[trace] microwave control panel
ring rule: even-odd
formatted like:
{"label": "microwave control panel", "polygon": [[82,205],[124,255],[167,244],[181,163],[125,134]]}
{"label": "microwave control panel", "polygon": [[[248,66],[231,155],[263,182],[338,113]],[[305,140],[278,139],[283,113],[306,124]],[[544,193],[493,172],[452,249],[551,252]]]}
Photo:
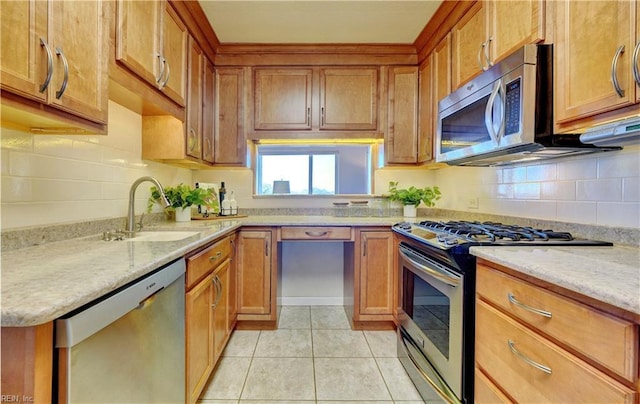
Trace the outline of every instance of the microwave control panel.
{"label": "microwave control panel", "polygon": [[520,133],[520,125],[521,121],[520,117],[521,113],[521,78],[518,78],[510,82],[506,85],[505,92],[506,93],[505,98],[505,136],[508,135]]}

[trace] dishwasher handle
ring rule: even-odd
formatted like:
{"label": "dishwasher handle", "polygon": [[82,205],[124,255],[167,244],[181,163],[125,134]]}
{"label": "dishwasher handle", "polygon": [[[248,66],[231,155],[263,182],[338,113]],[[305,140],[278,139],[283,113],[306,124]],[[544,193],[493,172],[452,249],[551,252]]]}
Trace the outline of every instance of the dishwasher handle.
{"label": "dishwasher handle", "polygon": [[[56,339],[55,344],[56,348],[69,348],[74,346],[140,306],[145,301],[183,276],[186,268],[184,259],[180,259],[137,282],[123,288],[107,298],[99,301],[83,310],[68,317],[56,320]],[[151,300],[147,303],[152,304]]]}

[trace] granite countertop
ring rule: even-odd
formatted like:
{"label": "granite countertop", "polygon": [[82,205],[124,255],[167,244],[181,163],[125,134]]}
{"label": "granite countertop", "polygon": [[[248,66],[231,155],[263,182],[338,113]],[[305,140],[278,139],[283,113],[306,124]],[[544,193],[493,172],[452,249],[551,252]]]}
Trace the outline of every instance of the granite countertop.
{"label": "granite countertop", "polygon": [[[100,235],[71,239],[3,252],[1,259],[1,326],[32,326],[51,321],[92,301],[243,226],[285,226],[289,225],[328,226],[388,226],[406,219],[399,217],[350,217],[283,215],[267,215],[219,220],[194,220],[185,223],[167,222],[149,228],[145,230],[186,230],[197,231],[196,235],[177,241],[152,242],[102,241]],[[640,291],[639,251],[638,247],[562,247],[546,248],[524,247],[472,247],[473,254],[600,300],[640,316]],[[421,216],[419,220],[429,219]]]}
{"label": "granite countertop", "polygon": [[559,286],[580,294],[623,309],[640,317],[640,249],[636,247],[619,246],[605,247],[482,247],[470,247],[470,252],[474,255],[518,271],[522,273]]}

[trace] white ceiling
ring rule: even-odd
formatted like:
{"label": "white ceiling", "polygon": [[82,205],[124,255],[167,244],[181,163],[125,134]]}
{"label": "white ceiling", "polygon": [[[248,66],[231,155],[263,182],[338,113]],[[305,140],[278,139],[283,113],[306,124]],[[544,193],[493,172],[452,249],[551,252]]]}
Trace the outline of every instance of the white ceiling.
{"label": "white ceiling", "polygon": [[412,44],[442,2],[441,0],[293,0],[282,1],[261,0],[199,0],[201,5],[221,43],[263,43],[324,44],[328,43],[341,44]]}

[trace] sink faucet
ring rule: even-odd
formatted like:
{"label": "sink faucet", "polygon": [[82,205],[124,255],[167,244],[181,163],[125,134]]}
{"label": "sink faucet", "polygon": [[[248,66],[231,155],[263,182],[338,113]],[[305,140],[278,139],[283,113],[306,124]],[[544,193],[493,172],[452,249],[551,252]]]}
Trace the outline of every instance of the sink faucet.
{"label": "sink faucet", "polygon": [[162,202],[164,203],[165,207],[170,207],[171,205],[167,198],[165,194],[162,186],[159,181],[152,177],[148,176],[145,176],[135,180],[130,189],[129,196],[128,214],[126,226],[125,231],[126,236],[129,238],[135,237],[136,230],[135,221],[134,206],[135,196],[135,192],[138,186],[143,182],[147,181],[151,182],[155,185],[159,192],[162,198]]}

